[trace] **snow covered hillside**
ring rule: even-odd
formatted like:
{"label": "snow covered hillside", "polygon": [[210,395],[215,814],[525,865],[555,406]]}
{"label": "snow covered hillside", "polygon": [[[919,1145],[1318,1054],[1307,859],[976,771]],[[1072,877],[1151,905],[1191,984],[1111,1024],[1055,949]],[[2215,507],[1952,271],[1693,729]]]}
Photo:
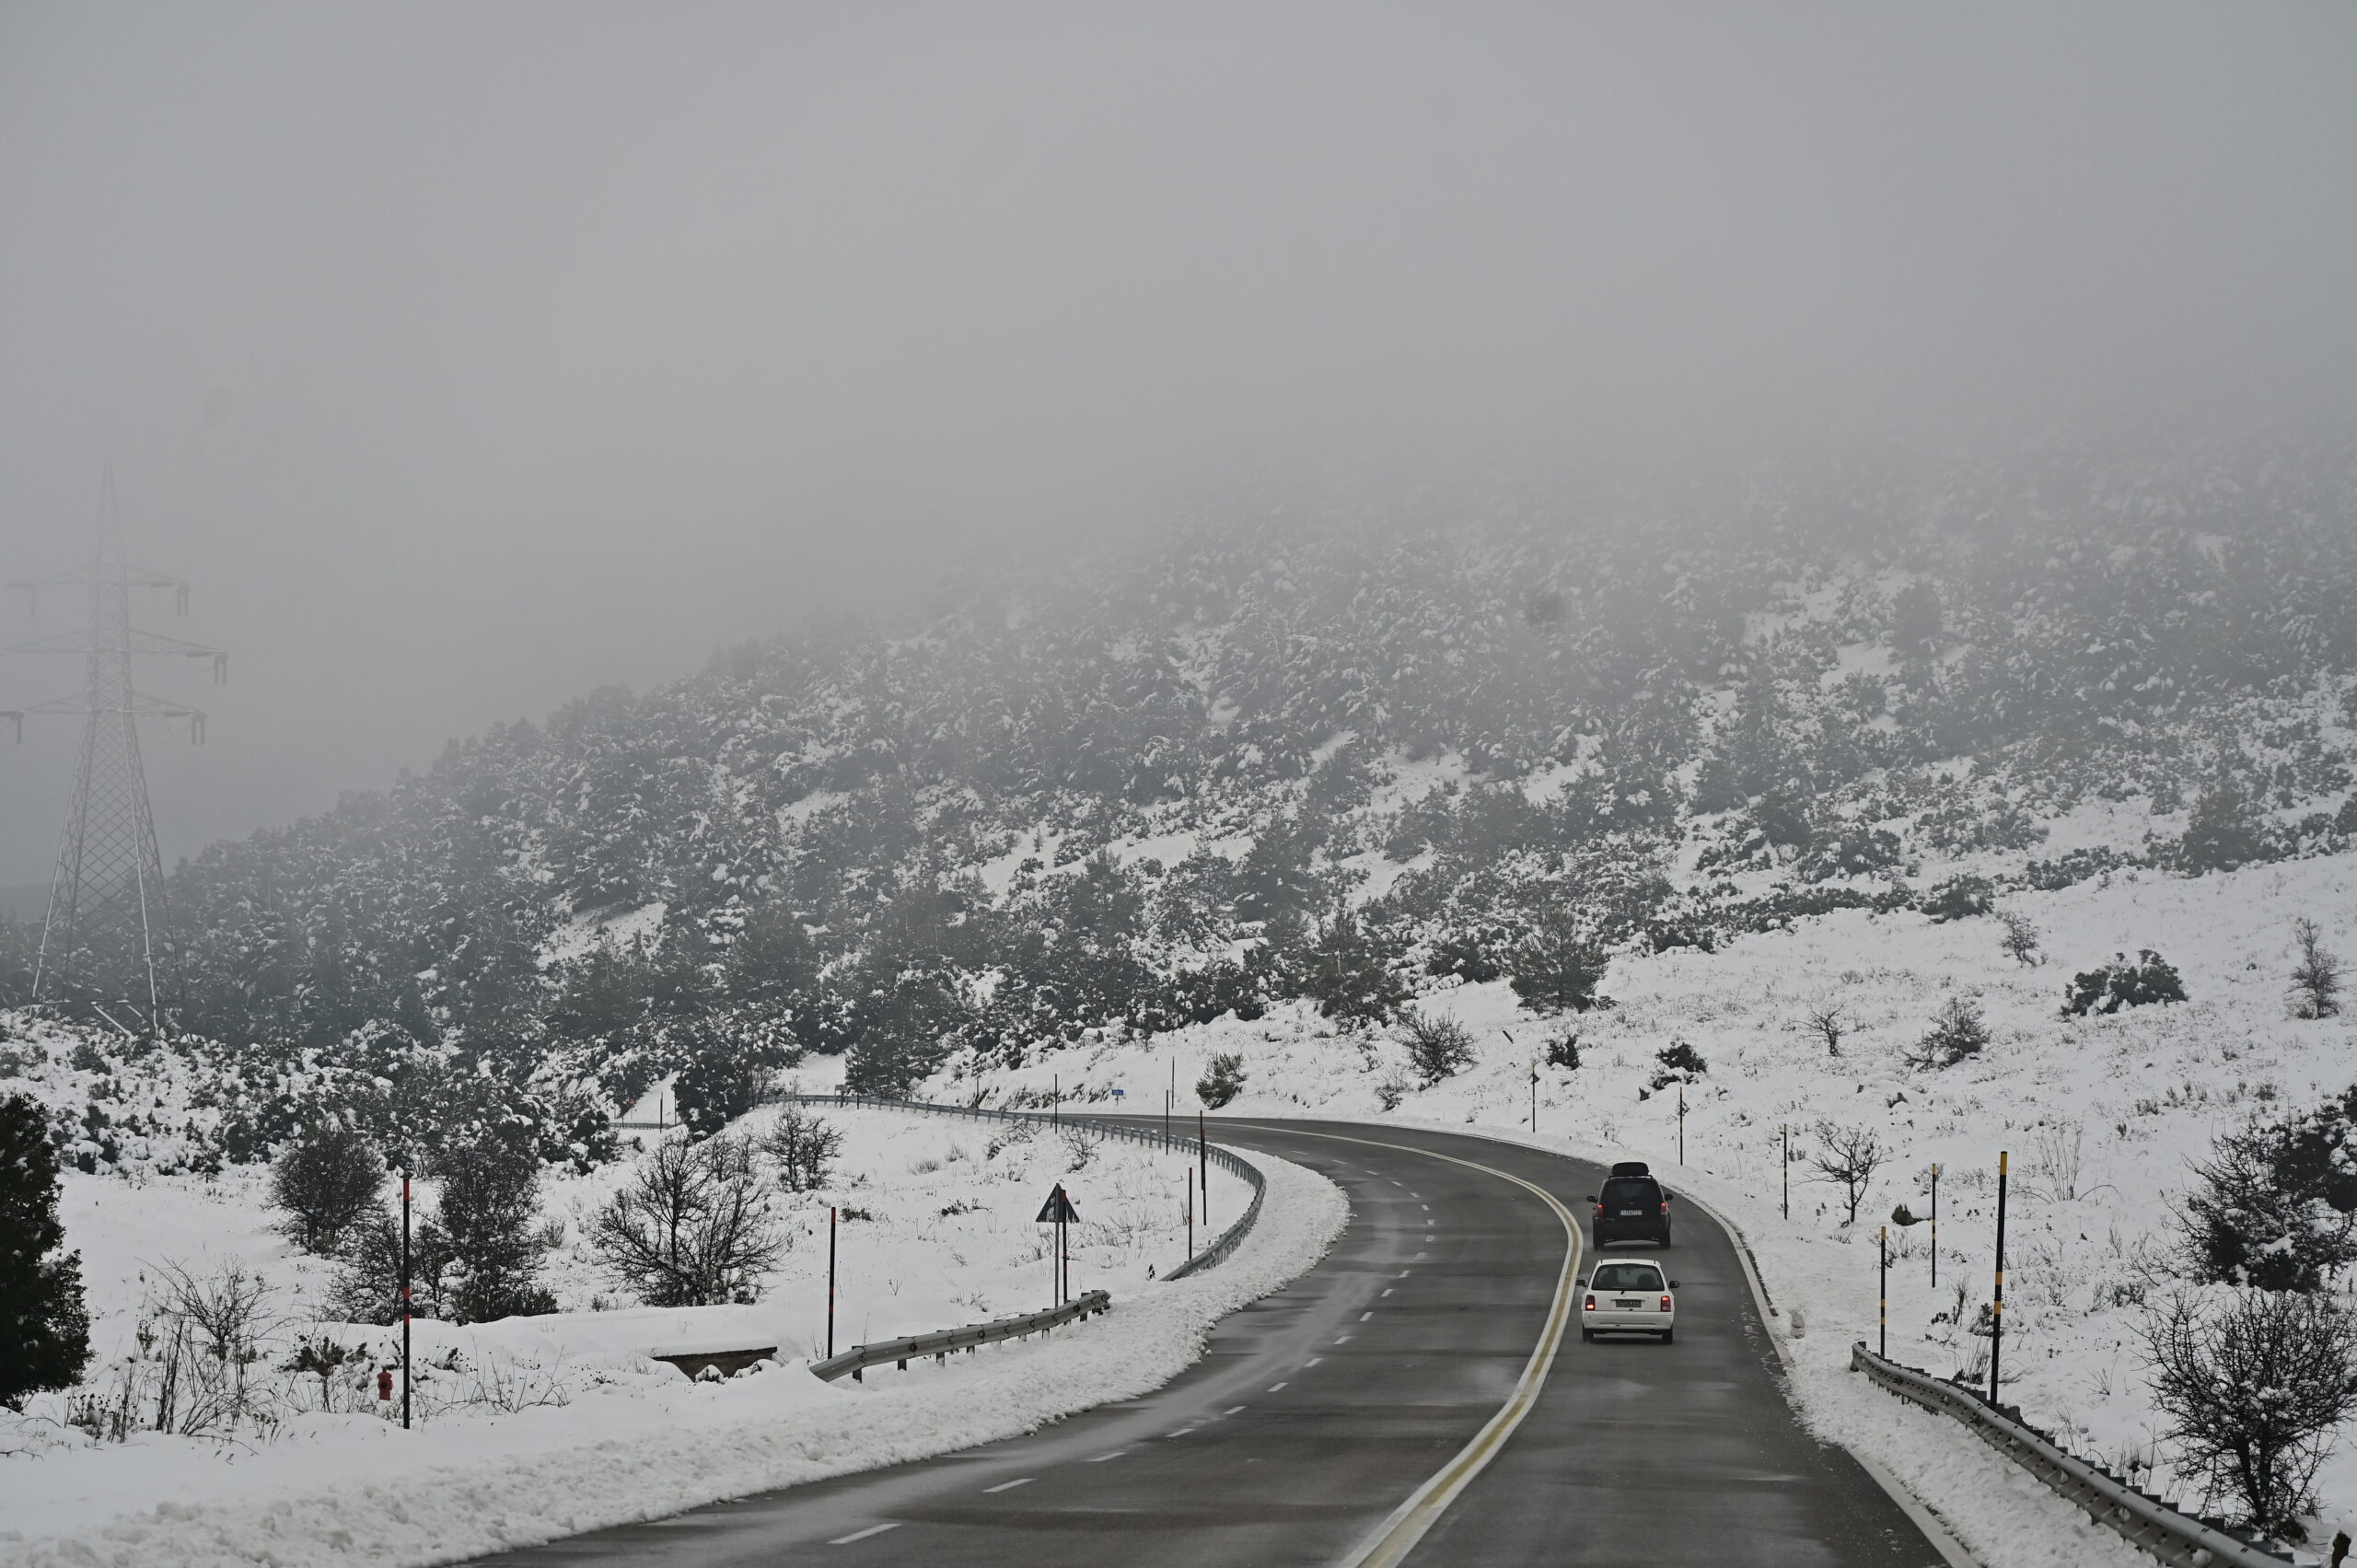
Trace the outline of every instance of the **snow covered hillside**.
{"label": "snow covered hillside", "polygon": [[[66,1244],[82,1251],[96,1321],[90,1387],[102,1400],[158,1322],[159,1267],[177,1267],[202,1280],[241,1266],[264,1282],[252,1418],[198,1436],[149,1431],[102,1443],[74,1425],[65,1396],[36,1396],[22,1417],[0,1417],[0,1562],[251,1561],[259,1541],[308,1535],[322,1561],[421,1562],[668,1511],[702,1500],[976,1443],[1160,1383],[1190,1363],[1210,1323],[1315,1262],[1341,1224],[1341,1197],[1322,1179],[1263,1157],[1273,1186],[1256,1233],[1237,1258],[1193,1281],[1148,1285],[1148,1274],[1185,1257],[1180,1161],[1118,1140],[889,1111],[836,1109],[824,1117],[845,1134],[837,1176],[816,1192],[778,1195],[794,1243],[751,1305],[668,1309],[617,1307],[581,1240],[583,1215],[603,1200],[627,1166],[547,1183],[545,1209],[567,1232],[546,1273],[564,1311],[465,1327],[426,1319],[414,1326],[419,1431],[400,1431],[397,1404],[377,1400],[375,1370],[398,1357],[398,1329],[316,1318],[325,1270],[274,1230],[256,1170],[218,1177],[68,1177]],[[824,1345],[827,1208],[859,1214],[842,1226],[839,1347],[1051,1306],[1049,1228],[1031,1223],[1044,1194],[1061,1180],[1083,1215],[1072,1233],[1074,1288],[1111,1290],[1116,1312],[1042,1342],[993,1346],[946,1367],[871,1372],[865,1385],[819,1383],[800,1366]],[[726,1381],[697,1383],[651,1355],[686,1351],[775,1347],[776,1359]],[[330,1372],[294,1365],[304,1346],[345,1346],[357,1353]],[[1214,1172],[1213,1212],[1240,1213],[1247,1190]],[[457,1465],[468,1484],[435,1501],[419,1482]],[[612,1458],[584,1459],[583,1446],[618,1444],[633,1458],[619,1481]],[[355,1495],[380,1486],[399,1506],[361,1505]],[[737,1130],[758,1134],[774,1109]]]}
{"label": "snow covered hillside", "polygon": [[[1521,1010],[1504,982],[1463,985],[1423,1003],[1474,1032],[1474,1064],[1422,1088],[1396,1032],[1341,1029],[1304,1005],[1059,1058],[1066,1095],[1153,1088],[1172,1070],[1190,1086],[1217,1051],[1241,1055],[1246,1086],[1223,1115],[1333,1114],[1527,1131],[1536,1062],[1539,1134],[1574,1149],[1645,1158],[1678,1186],[1678,1083],[1655,1090],[1663,1052],[1684,1041],[1706,1064],[1684,1088],[1686,1157],[1697,1193],[1745,1228],[1778,1302],[1801,1308],[1803,1390],[1818,1389],[1829,1431],[1881,1443],[1883,1397],[1843,1393],[1847,1348],[1875,1327],[1875,1232],[1899,1202],[1926,1216],[1931,1165],[1940,1164],[1940,1289],[1931,1288],[1927,1227],[1893,1227],[1891,1353],[1943,1375],[1986,1365],[1988,1342],[1969,1330],[1991,1286],[1994,1180],[1999,1151],[2011,1154],[2005,1393],[2026,1415],[2124,1470],[2154,1466],[2151,1489],[2179,1494],[2138,1359],[2142,1307],[2173,1288],[2174,1205],[2215,1134],[2259,1114],[2307,1109],[2357,1078],[2357,1032],[2348,1017],[2302,1021],[2286,1005],[2294,916],[2316,918],[2337,950],[2357,955],[2357,856],[2338,856],[2190,879],[2130,871],[2049,892],[2023,890],[2003,903],[2036,924],[2046,961],[2031,967],[2008,955],[1995,916],[1935,922],[1919,912],[1846,910],[1742,938],[1712,954],[1688,948],[1616,958],[1604,991],[1618,1005],[1552,1022]],[[2189,1000],[2066,1019],[2061,1006],[2072,973],[2149,947],[2178,968]],[[1808,1165],[1827,1128],[1869,1130],[1889,1151],[1849,1227],[1841,1191]],[[1912,1065],[1907,1058],[1952,997],[1976,1002],[1993,1038],[1980,1056],[1944,1069]],[[2357,1430],[2347,1430],[2320,1482],[2326,1535],[2357,1522]],[[1040,1070],[988,1073],[987,1089],[1001,1095],[1037,1088]],[[1547,1043],[1576,1029],[1578,1068],[1548,1066]],[[1792,1129],[1791,1219],[1781,1217],[1782,1128]],[[1809,1020],[1828,1011],[1844,1021],[1837,1057]],[[970,1094],[975,1083],[945,1077],[927,1092]]]}

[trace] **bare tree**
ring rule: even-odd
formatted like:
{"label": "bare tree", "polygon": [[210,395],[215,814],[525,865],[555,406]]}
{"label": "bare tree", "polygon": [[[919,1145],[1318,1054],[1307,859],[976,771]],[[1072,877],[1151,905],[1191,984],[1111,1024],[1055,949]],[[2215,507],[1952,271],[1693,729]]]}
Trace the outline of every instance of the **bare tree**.
{"label": "bare tree", "polygon": [[2324,946],[2321,930],[2313,920],[2304,916],[2295,920],[2293,929],[2300,958],[2291,976],[2294,1016],[2314,1020],[2335,1016],[2340,1011],[2338,997],[2341,983],[2342,966],[2340,959]]}
{"label": "bare tree", "polygon": [[2038,930],[2027,917],[2014,911],[1999,911],[1998,915],[2003,928],[2001,944],[2004,951],[2024,967],[2036,967],[2043,961]]}
{"label": "bare tree", "polygon": [[751,1299],[784,1248],[749,1144],[742,1137],[718,1136],[700,1142],[668,1140],[652,1152],[590,1224],[589,1238],[606,1270],[654,1306],[697,1306]]}
{"label": "bare tree", "polygon": [[2150,1315],[2143,1330],[2154,1402],[2172,1423],[2165,1434],[2177,1446],[2182,1468],[2202,1481],[2212,1504],[2229,1499],[2239,1504],[2244,1521],[2262,1531],[2300,1539],[2298,1517],[2310,1504],[2313,1478],[2329,1451],[2334,1428],[2357,1411],[2357,1327],[2347,1310],[2328,1294],[2235,1289],[2225,1296],[2177,1292]]}
{"label": "bare tree", "polygon": [[1821,1179],[1842,1187],[1847,1211],[1846,1225],[1855,1225],[1857,1213],[1877,1169],[1890,1158],[1890,1153],[1869,1130],[1862,1127],[1844,1127],[1825,1121],[1816,1129],[1821,1148],[1808,1161]]}
{"label": "bare tree", "polygon": [[1807,1028],[1825,1042],[1829,1056],[1839,1059],[1840,1042],[1850,1031],[1850,1026],[1840,1006],[1837,1005],[1812,1006],[1807,1013]]}
{"label": "bare tree", "polygon": [[1474,1043],[1470,1031],[1457,1020],[1411,1008],[1402,1016],[1403,1041],[1423,1086],[1429,1087],[1473,1063]]}
{"label": "bare tree", "polygon": [[763,1146],[778,1166],[780,1183],[790,1192],[807,1192],[824,1186],[842,1144],[842,1132],[815,1115],[789,1106],[768,1134]]}

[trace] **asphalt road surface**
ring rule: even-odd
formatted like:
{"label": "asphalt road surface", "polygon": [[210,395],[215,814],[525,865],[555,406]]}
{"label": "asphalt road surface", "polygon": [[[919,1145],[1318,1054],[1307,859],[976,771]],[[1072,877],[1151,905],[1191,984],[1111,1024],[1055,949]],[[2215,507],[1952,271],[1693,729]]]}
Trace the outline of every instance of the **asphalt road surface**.
{"label": "asphalt road surface", "polygon": [[[1218,1324],[1201,1363],[1160,1390],[1016,1438],[932,1459],[749,1497],[489,1559],[516,1568],[642,1563],[687,1568],[788,1563],[1155,1568],[1160,1565],[1597,1564],[1655,1568],[1940,1568],[1942,1554],[1848,1454],[1803,1432],[1778,1387],[1778,1363],[1729,1238],[1698,1209],[1675,1207],[1670,1273],[1679,1281],[1678,1341],[1580,1340],[1576,1324],[1548,1332],[1569,1245],[1562,1216],[1532,1185],[1584,1217],[1601,1174],[1594,1167],[1480,1139],[1343,1123],[1222,1121],[1221,1142],[1271,1152],[1329,1175],[1350,1193],[1353,1217],[1332,1253],[1292,1285]],[[1460,1484],[1409,1511],[1411,1499],[1436,1476]],[[1476,1475],[1460,1458],[1479,1439],[1494,1450]],[[1534,1365],[1534,1348],[1552,1341],[1552,1367]],[[1501,1409],[1520,1410],[1520,1423],[1502,1431]],[[1583,1234],[1578,1272],[1596,1258]]]}

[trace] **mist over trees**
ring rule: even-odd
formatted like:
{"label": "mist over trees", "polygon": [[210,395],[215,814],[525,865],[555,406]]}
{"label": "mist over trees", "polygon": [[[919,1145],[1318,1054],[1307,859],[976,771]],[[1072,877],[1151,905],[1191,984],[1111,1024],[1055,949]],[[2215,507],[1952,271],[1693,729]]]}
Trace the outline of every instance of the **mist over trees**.
{"label": "mist over trees", "polygon": [[[424,1159],[513,1119],[543,1161],[610,1158],[610,1114],[668,1076],[691,1132],[714,1132],[803,1052],[846,1053],[855,1087],[899,1095],[943,1065],[1011,1063],[1109,1032],[1151,1032],[1308,995],[1342,1028],[1375,1030],[1432,985],[1510,975],[1530,1006],[1554,1014],[1608,1003],[1615,950],[1696,946],[1843,906],[1981,918],[2010,888],[2057,888],[2132,864],[2188,874],[2346,847],[2357,834],[2342,732],[2357,656],[2357,466],[2347,440],[2285,436],[2202,447],[2070,443],[1936,450],[1887,444],[1660,481],[1631,475],[1300,510],[1235,499],[1142,542],[1051,567],[1008,563],[946,581],[892,626],[843,621],[724,651],[697,677],[640,694],[613,689],[454,744],[430,769],[318,817],[204,851],[170,877],[184,1029],[224,1113],[188,1160],[262,1158],[329,1111],[383,1148],[412,1141]],[[2088,799],[2143,803],[2143,840],[2049,854],[2043,822]],[[1916,861],[1978,849],[2000,857],[2003,874],[1918,889]],[[159,1130],[111,1122],[64,1130],[82,1160]],[[0,930],[0,996],[23,998],[32,939]],[[1681,854],[1702,874],[1674,888],[1665,868]]]}

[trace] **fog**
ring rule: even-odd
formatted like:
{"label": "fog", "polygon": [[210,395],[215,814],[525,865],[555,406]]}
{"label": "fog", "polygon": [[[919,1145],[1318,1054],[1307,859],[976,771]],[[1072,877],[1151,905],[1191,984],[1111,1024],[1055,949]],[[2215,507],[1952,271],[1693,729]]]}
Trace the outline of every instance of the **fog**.
{"label": "fog", "polygon": [[[146,737],[166,860],[427,763],[446,738],[617,680],[644,685],[691,670],[716,644],[779,631],[812,610],[888,604],[973,550],[1084,539],[1154,517],[1164,498],[1247,467],[1524,461],[1629,438],[1663,449],[1875,421],[2338,408],[2357,366],[2357,14],[2347,6],[96,6],[16,3],[0,11],[0,579],[47,574],[79,557],[110,459],[133,558],[194,582],[192,615],[148,624],[232,649],[232,684],[201,691],[193,667],[147,679],[213,712],[208,747]],[[0,758],[0,884],[45,881],[70,778],[73,720],[37,720]],[[3,659],[0,707],[72,691],[69,665]],[[53,595],[36,623],[6,606],[0,641],[67,629],[76,607]]]}

